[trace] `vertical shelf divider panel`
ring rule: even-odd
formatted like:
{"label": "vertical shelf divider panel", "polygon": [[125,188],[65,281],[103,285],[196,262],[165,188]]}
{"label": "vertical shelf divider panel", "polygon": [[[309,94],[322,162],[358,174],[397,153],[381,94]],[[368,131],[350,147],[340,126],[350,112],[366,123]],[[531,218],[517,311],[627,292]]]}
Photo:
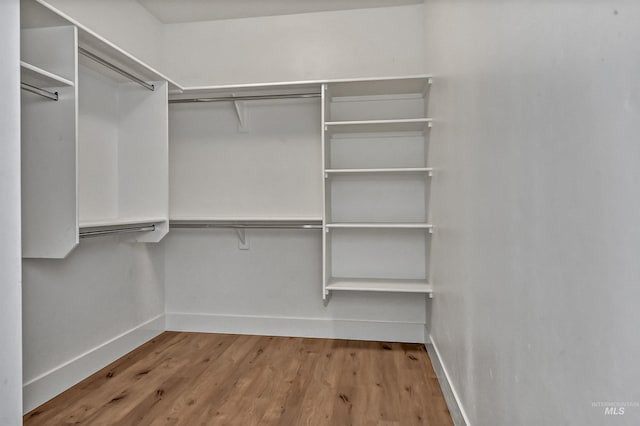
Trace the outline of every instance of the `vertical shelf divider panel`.
{"label": "vertical shelf divider panel", "polygon": [[78,243],[78,205],[76,163],[77,137],[77,32],[74,26],[54,27],[22,29],[21,38],[22,81],[48,91],[58,93],[58,101],[51,100],[23,90],[21,99],[22,155],[22,218],[23,258],[65,258]]}
{"label": "vertical shelf divider panel", "polygon": [[366,291],[431,294],[431,286],[428,281],[431,225],[428,220],[431,169],[428,159],[428,136],[432,121],[427,115],[428,93],[431,80],[428,76],[330,82],[323,86],[323,104],[322,127],[324,189],[323,246],[323,298],[326,299],[331,291]]}
{"label": "vertical shelf divider panel", "polygon": [[326,130],[324,124],[328,118],[330,103],[330,99],[327,84],[322,84],[321,89],[321,100],[322,104],[321,111],[321,132],[322,154],[322,175],[323,182],[322,189],[323,203],[322,244],[323,248],[322,253],[322,266],[323,270],[322,283],[322,296],[325,301],[328,295],[327,284],[330,278],[331,268],[331,254],[330,247],[327,240],[329,238],[327,224],[329,218],[328,214],[331,209],[330,199],[327,193],[326,180],[327,176],[325,172],[330,156],[330,144],[326,137]]}

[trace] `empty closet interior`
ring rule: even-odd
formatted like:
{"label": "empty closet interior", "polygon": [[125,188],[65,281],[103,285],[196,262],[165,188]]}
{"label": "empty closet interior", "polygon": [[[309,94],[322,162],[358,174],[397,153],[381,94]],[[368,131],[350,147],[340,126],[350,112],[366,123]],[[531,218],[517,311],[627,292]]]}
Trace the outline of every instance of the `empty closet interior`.
{"label": "empty closet interior", "polygon": [[[74,2],[23,1],[21,22],[24,333],[24,408],[26,412],[165,330],[424,342],[428,299],[432,293],[429,277],[432,223],[428,211],[431,184],[429,94],[434,79],[424,73],[419,60],[404,58],[396,70],[349,72],[337,68],[337,76],[320,69],[318,78],[292,78],[285,72],[271,83],[258,78],[233,85],[206,69],[209,58],[202,58],[207,84],[190,83],[187,73],[174,71],[175,61],[163,64],[136,55],[117,45],[118,31],[94,31],[101,9],[97,3],[86,10],[74,9]],[[343,37],[366,32],[366,20],[383,20],[382,10],[324,12],[297,16],[317,27],[336,16],[353,25]],[[394,56],[411,28],[400,32],[387,49]],[[383,8],[403,18],[423,6]],[[330,53],[338,48],[327,34],[319,34]],[[352,67],[363,59],[351,58],[343,65]],[[165,71],[185,78],[172,80]],[[185,24],[184,35],[191,33],[191,24]],[[356,40],[345,51],[359,47]],[[264,25],[280,25],[267,19]]]}
{"label": "empty closet interior", "polygon": [[[0,423],[16,424],[30,411],[157,337],[168,344],[185,332],[218,333],[278,349],[296,338],[309,338],[425,344],[441,383],[452,387],[448,403],[456,424],[508,426],[522,424],[640,424],[637,326],[640,266],[637,260],[640,109],[639,2],[598,0],[588,2],[391,0],[298,1],[46,0],[0,0],[3,102],[0,106],[0,191],[4,204],[0,211],[2,295],[0,299]],[[392,404],[414,388],[374,395]],[[394,377],[414,377],[410,362]],[[345,410],[353,404],[338,394],[335,404]],[[434,377],[421,381],[437,388]]]}

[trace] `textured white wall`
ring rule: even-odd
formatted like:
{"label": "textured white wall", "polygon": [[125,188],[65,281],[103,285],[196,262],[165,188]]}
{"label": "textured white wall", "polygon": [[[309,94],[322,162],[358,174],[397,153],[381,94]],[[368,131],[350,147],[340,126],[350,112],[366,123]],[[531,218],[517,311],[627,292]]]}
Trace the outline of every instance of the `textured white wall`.
{"label": "textured white wall", "polygon": [[[27,259],[23,260],[24,360],[24,381],[29,390],[25,395],[25,410],[45,401],[40,397],[52,397],[50,389],[60,391],[71,384],[66,376],[59,380],[51,374],[73,360],[101,347],[106,343],[164,313],[164,252],[162,246],[151,244],[131,244],[114,237],[100,237],[80,241],[80,245],[63,260]],[[99,362],[94,366],[96,370],[106,365]],[[100,360],[108,363],[116,359]],[[116,358],[122,355],[115,353]]]}
{"label": "textured white wall", "polygon": [[426,0],[426,69],[436,75],[430,104],[437,122],[431,138],[431,163],[437,170],[433,178],[432,219],[437,228],[433,243],[433,277],[436,293],[433,305],[432,336],[473,426],[552,425],[640,425],[640,408],[626,408],[624,415],[604,416],[604,408],[591,407],[597,401],[640,402],[640,342],[638,335],[640,290],[638,253],[640,204],[640,49],[640,3],[628,1],[551,2],[463,1]]}
{"label": "textured white wall", "polygon": [[239,332],[327,337],[331,336],[370,339],[402,340],[415,335],[415,329],[422,333],[425,320],[424,296],[396,294],[346,292],[334,293],[326,307],[322,300],[322,261],[321,232],[316,230],[247,230],[250,250],[238,250],[238,236],[230,230],[173,230],[164,240],[166,255],[166,310],[169,316],[167,323],[170,329],[175,322],[171,320],[172,315],[185,316],[190,326],[201,324],[210,330]]}
{"label": "textured white wall", "polygon": [[21,308],[21,293],[20,190],[20,137],[19,40],[19,0],[5,0],[0,2],[0,44],[3,58],[0,64],[0,138],[0,196],[2,202],[0,209],[0,426],[21,424],[22,408],[22,387]]}
{"label": "textured white wall", "polygon": [[419,74],[423,72],[423,5],[408,6],[240,19],[165,25],[165,52],[162,70],[182,84],[190,86],[367,77]]}
{"label": "textured white wall", "polygon": [[172,218],[204,217],[209,218],[281,218],[304,217],[318,218],[322,217],[322,167],[320,135],[320,100],[316,99],[245,102],[245,131],[238,132],[239,122],[232,102],[171,105],[169,114],[170,164],[170,214]]}

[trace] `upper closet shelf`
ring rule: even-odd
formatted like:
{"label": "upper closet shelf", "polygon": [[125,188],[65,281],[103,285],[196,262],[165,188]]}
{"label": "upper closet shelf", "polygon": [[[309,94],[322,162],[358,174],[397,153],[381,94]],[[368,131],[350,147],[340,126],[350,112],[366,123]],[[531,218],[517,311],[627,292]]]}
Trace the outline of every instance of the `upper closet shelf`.
{"label": "upper closet shelf", "polygon": [[331,85],[329,93],[331,97],[373,96],[412,94],[424,94],[431,83],[431,76],[411,76],[413,77],[396,78],[368,79],[353,81],[345,81],[327,82]]}
{"label": "upper closet shelf", "polygon": [[398,78],[388,77],[354,80],[348,79],[326,80],[289,81],[265,83],[255,83],[185,87],[182,91],[172,93],[171,99],[177,100],[182,98],[233,95],[267,94],[274,93],[281,94],[298,93],[310,91],[319,93],[322,84],[327,84],[331,86],[330,94],[332,97],[363,96],[399,95],[408,94],[424,94],[429,86],[432,77],[425,75]]}
{"label": "upper closet shelf", "polygon": [[60,87],[69,86],[74,86],[73,82],[55,74],[47,71],[28,63],[22,61],[20,62],[21,72],[21,82],[34,86],[42,88]]}
{"label": "upper closet shelf", "polygon": [[417,119],[404,119],[382,120],[348,121],[341,121],[325,122],[325,130],[331,134],[348,133],[391,132],[425,132],[427,128],[431,127],[432,118],[419,118]]}

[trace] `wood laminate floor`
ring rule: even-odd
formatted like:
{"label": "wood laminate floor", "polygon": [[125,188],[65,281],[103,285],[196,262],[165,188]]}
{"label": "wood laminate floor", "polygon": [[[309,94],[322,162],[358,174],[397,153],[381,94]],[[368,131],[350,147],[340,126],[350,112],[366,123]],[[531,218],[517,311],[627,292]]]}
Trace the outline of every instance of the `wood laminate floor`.
{"label": "wood laminate floor", "polygon": [[340,340],[171,332],[165,332],[112,364],[24,416],[25,425],[207,425],[453,425],[437,380],[423,345]]}

